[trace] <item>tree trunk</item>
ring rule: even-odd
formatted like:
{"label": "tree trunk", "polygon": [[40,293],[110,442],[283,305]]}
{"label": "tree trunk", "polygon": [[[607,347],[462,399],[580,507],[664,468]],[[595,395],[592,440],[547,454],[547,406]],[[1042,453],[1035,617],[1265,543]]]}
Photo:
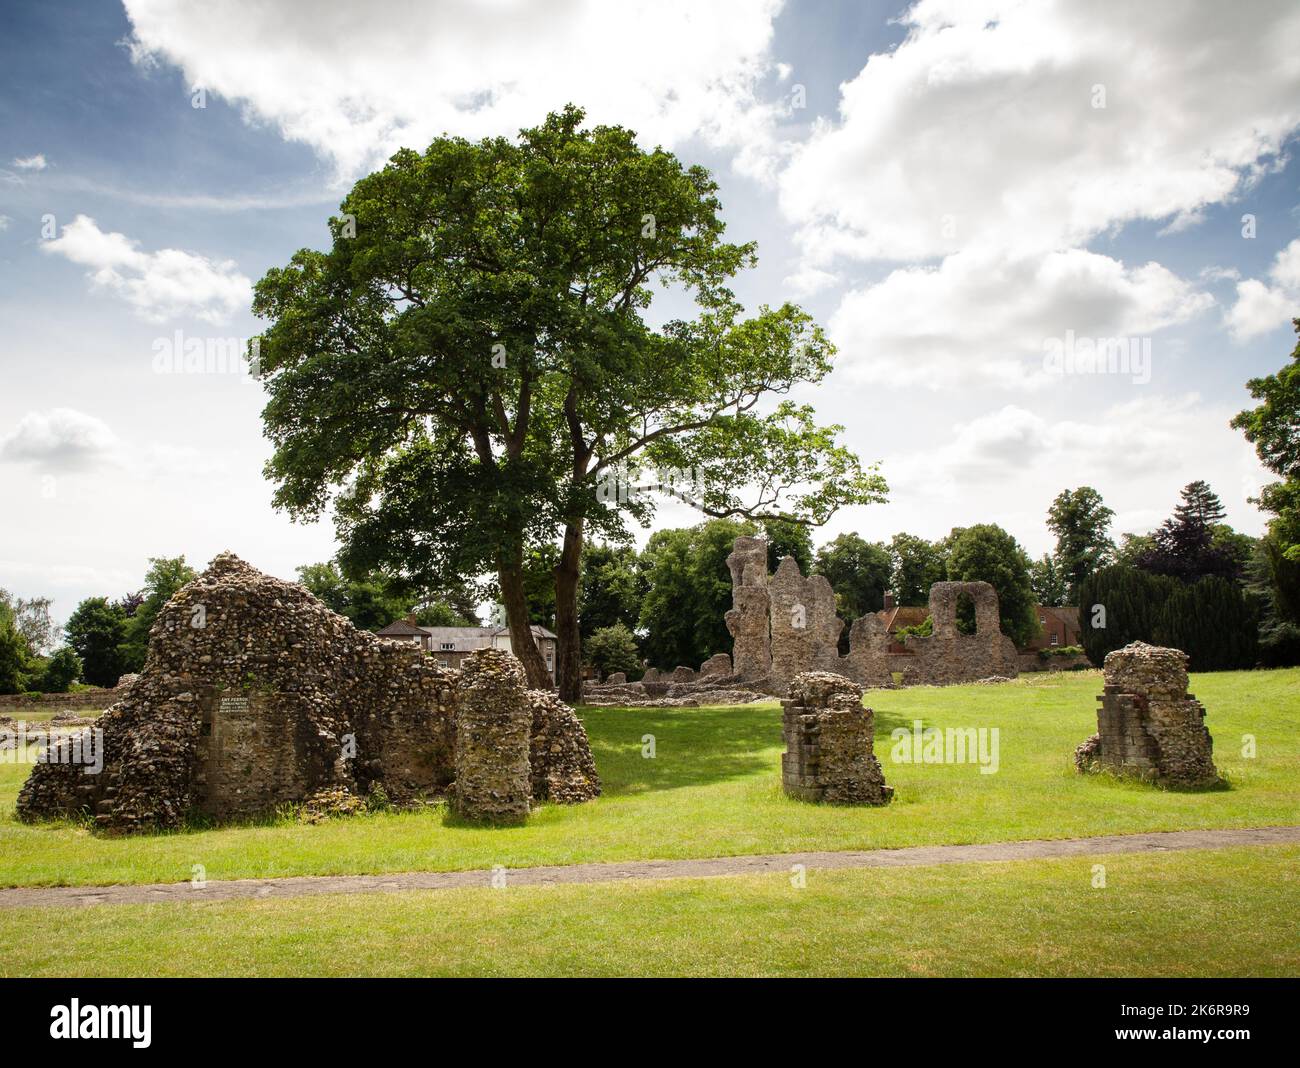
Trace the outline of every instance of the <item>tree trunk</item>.
{"label": "tree trunk", "polygon": [[519,558],[514,566],[498,565],[498,578],[509,631],[512,651],[524,667],[529,688],[549,690],[554,687],[537,644],[532,635],[522,575],[522,553]]}
{"label": "tree trunk", "polygon": [[570,704],[580,703],[582,696],[581,639],[577,600],[583,537],[583,520],[572,520],[566,525],[560,559],[555,571],[557,651],[557,679],[560,699]]}

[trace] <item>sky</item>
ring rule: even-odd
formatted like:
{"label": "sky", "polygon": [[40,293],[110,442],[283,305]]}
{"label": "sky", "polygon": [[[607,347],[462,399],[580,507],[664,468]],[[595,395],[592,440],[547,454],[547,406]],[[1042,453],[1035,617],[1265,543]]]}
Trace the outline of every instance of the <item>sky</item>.
{"label": "sky", "polygon": [[[84,597],[139,589],[149,557],[183,554],[196,567],[226,548],[279,577],[335,553],[331,523],[297,524],[272,507],[260,387],[226,354],[261,329],[250,309],[251,285],[302,247],[327,247],[326,221],[352,184],[400,147],[423,148],[438,135],[510,136],[570,102],[716,174],[730,240],[758,242],[759,264],[733,287],[748,307],[797,300],[827,329],[839,352],[832,376],[795,393],[889,481],[888,503],[845,509],[815,535],[818,543],[851,529],[874,541],[904,531],[932,538],[980,521],[1001,524],[1035,557],[1052,548],[1045,511],[1060,490],[1092,484],[1116,512],[1113,534],[1148,532],[1171,512],[1185,483],[1207,479],[1238,530],[1259,535],[1265,519],[1248,500],[1270,477],[1229,419],[1251,403],[1245,381],[1280,368],[1295,345],[1290,319],[1300,313],[1300,6],[1290,2],[859,2],[502,0],[311,4],[157,0],[5,4],[0,20],[0,587],[22,596],[51,595],[60,620]],[[217,354],[210,369],[177,372],[170,355],[195,338]],[[1083,358],[1097,339],[1123,339],[1123,358],[1097,373]],[[685,525],[700,517],[670,501],[655,526]]]}

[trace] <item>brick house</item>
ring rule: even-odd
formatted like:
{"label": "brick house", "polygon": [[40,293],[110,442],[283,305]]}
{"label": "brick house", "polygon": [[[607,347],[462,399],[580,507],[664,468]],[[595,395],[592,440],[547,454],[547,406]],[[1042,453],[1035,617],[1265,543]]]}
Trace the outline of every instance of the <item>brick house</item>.
{"label": "brick house", "polygon": [[[395,621],[375,632],[378,637],[400,641],[416,642],[443,667],[458,668],[469,653],[486,648],[495,648],[511,651],[511,641],[508,627],[428,627],[417,625],[411,617]],[[531,630],[552,681],[555,677],[557,635],[546,628],[534,624]]]}
{"label": "brick house", "polygon": [[1079,609],[1075,606],[1065,606],[1051,607],[1036,605],[1035,609],[1042,631],[1041,635],[1027,643],[1023,648],[1033,651],[1049,648],[1076,646],[1080,645]]}

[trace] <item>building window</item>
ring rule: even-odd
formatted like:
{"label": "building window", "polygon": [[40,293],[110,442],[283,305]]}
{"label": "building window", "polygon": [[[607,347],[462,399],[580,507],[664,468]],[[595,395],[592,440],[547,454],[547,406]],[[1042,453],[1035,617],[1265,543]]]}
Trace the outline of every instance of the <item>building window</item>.
{"label": "building window", "polygon": [[1053,632],[1050,637],[1050,643],[1053,647],[1059,645],[1059,635],[1055,632]]}
{"label": "building window", "polygon": [[547,670],[549,671],[553,671],[553,655],[550,653],[548,653],[546,658]]}
{"label": "building window", "polygon": [[442,651],[453,651],[455,647],[454,642],[443,642],[439,645]]}

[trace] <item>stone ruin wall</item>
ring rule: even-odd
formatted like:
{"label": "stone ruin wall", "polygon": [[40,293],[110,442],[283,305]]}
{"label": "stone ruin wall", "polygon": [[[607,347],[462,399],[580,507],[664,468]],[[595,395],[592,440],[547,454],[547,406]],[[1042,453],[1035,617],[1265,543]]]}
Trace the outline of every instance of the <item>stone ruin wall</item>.
{"label": "stone ruin wall", "polygon": [[1204,723],[1205,709],[1187,690],[1187,655],[1179,650],[1136,642],[1107,654],[1104,663],[1104,693],[1098,697],[1098,731],[1076,749],[1076,767],[1081,772],[1108,770],[1177,787],[1209,786],[1221,780],[1213,761],[1213,739]]}
{"label": "stone ruin wall", "polygon": [[[932,637],[909,636],[905,642],[906,654],[891,654],[886,623],[873,612],[854,621],[849,632],[849,654],[840,656],[838,645],[844,622],[836,615],[834,590],[822,575],[803,576],[795,559],[786,556],[769,580],[766,563],[767,542],[763,537],[739,537],[727,561],[733,578],[733,607],[726,615],[727,628],[734,638],[734,672],[745,683],[764,686],[771,694],[784,695],[795,675],[808,671],[833,672],[872,689],[892,686],[895,666],[904,672],[903,684],[950,684],[1019,675],[1019,656],[1011,639],[1001,633],[997,593],[988,582],[937,582],[930,591],[930,610],[934,629]],[[957,603],[963,593],[973,599],[976,617],[976,633],[968,636],[957,631]]]}
{"label": "stone ruin wall", "polygon": [[786,751],[782,757],[782,780],[785,793],[800,800],[840,804],[885,804],[892,798],[893,788],[886,785],[880,762],[874,754],[874,712],[862,705],[862,688],[838,673],[809,672],[796,675],[790,683],[790,697],[782,701]]}
{"label": "stone ruin wall", "polygon": [[[903,644],[910,659],[897,661],[904,665],[903,685],[920,684],[945,685],[972,682],[991,677],[1013,678],[1019,675],[1019,657],[1013,641],[1000,631],[1000,608],[996,590],[987,582],[940,582],[932,585],[929,597],[929,612],[932,622],[932,636],[908,635]],[[961,634],[957,628],[957,610],[959,599],[964,595],[970,598],[974,606],[976,630],[974,634]]]}
{"label": "stone ruin wall", "polygon": [[[122,699],[94,722],[103,733],[104,769],[95,776],[73,763],[37,763],[18,797],[19,816],[30,820],[90,812],[97,826],[114,832],[179,827],[192,811],[221,820],[255,816],[335,787],[363,797],[378,787],[394,803],[407,803],[447,793],[457,777],[456,742],[462,672],[442,668],[413,645],[381,640],[332,612],[300,586],[265,575],[227,552],[168,602],[155,622],[144,668]],[[573,711],[526,695],[522,715],[547,741],[532,752],[525,776],[534,800],[576,801],[598,796],[599,785],[585,732]]]}

